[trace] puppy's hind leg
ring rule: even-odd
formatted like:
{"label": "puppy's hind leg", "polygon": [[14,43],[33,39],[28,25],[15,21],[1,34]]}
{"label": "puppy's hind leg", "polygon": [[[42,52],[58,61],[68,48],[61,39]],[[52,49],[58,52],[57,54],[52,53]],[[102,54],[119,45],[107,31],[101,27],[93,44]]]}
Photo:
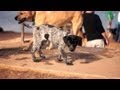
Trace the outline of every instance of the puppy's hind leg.
{"label": "puppy's hind leg", "polygon": [[41,48],[38,52],[40,59],[45,59],[46,58],[44,54],[42,53]]}
{"label": "puppy's hind leg", "polygon": [[37,48],[36,47],[32,47],[31,51],[32,57],[32,59],[35,63],[36,59],[35,53],[37,50]]}
{"label": "puppy's hind leg", "polygon": [[[38,54],[40,54],[41,55],[42,52],[41,52],[41,43],[33,43],[33,46],[31,50],[31,54],[32,54],[32,59],[34,62],[39,62],[41,60],[41,57],[37,57],[35,55],[36,52],[39,52]],[[40,52],[39,51],[40,51]]]}

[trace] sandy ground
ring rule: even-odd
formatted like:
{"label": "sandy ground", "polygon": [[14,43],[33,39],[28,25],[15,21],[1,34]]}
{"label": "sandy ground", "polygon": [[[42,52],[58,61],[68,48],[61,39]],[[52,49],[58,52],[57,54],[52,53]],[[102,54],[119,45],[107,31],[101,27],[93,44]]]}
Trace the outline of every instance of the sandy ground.
{"label": "sandy ground", "polygon": [[[0,33],[0,79],[112,79],[110,78],[116,79],[120,78],[120,43],[117,43],[112,40],[110,40],[110,45],[104,49],[87,48],[81,47],[77,47],[76,51],[73,53],[67,51],[67,54],[72,57],[74,61],[73,64],[74,65],[69,66],[62,62],[60,63],[56,62],[57,54],[58,54],[57,49],[49,50],[43,50],[47,57],[46,59],[41,61],[42,62],[34,62],[32,61],[30,51],[22,51],[22,47],[28,45],[28,41],[24,44],[21,43],[20,33],[10,32],[2,32],[4,33]],[[31,39],[32,38],[32,34],[27,33],[25,36],[25,40],[27,41]],[[80,63],[83,61],[87,61],[87,63]]]}

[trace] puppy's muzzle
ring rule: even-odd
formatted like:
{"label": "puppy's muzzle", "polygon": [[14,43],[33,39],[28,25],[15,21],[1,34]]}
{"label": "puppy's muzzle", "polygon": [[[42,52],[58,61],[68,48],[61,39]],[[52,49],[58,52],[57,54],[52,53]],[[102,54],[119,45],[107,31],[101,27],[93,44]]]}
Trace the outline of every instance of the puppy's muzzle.
{"label": "puppy's muzzle", "polygon": [[71,52],[75,51],[75,48],[72,46],[70,46],[69,49]]}

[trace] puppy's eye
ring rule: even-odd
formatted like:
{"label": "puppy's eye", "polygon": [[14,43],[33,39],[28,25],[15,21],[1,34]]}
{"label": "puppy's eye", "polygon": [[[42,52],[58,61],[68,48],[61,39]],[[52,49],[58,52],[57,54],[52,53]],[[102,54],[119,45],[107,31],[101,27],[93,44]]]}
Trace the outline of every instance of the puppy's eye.
{"label": "puppy's eye", "polygon": [[66,44],[69,46],[72,44],[69,42]]}

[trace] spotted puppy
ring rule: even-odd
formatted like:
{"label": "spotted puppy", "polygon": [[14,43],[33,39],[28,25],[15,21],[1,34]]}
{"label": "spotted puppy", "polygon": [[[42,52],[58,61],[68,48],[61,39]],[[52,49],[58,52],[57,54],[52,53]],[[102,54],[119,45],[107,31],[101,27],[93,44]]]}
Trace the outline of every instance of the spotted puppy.
{"label": "spotted puppy", "polygon": [[[45,58],[45,56],[42,52],[41,49],[44,48],[45,48],[50,45],[51,42],[53,46],[51,46],[55,48],[57,47],[59,52],[58,59],[56,60],[61,61],[62,59],[65,63],[69,65],[72,64],[72,60],[69,60],[64,50],[65,47],[67,46],[71,52],[75,51],[77,45],[79,44],[81,47],[82,42],[82,38],[74,35],[68,35],[68,32],[59,28],[49,25],[45,25],[46,24],[42,25],[38,26],[40,27],[35,27],[33,30],[33,46],[31,51],[32,53],[32,57],[33,61],[38,61]],[[35,53],[36,52],[38,52],[39,56],[40,57],[36,58]]]}

